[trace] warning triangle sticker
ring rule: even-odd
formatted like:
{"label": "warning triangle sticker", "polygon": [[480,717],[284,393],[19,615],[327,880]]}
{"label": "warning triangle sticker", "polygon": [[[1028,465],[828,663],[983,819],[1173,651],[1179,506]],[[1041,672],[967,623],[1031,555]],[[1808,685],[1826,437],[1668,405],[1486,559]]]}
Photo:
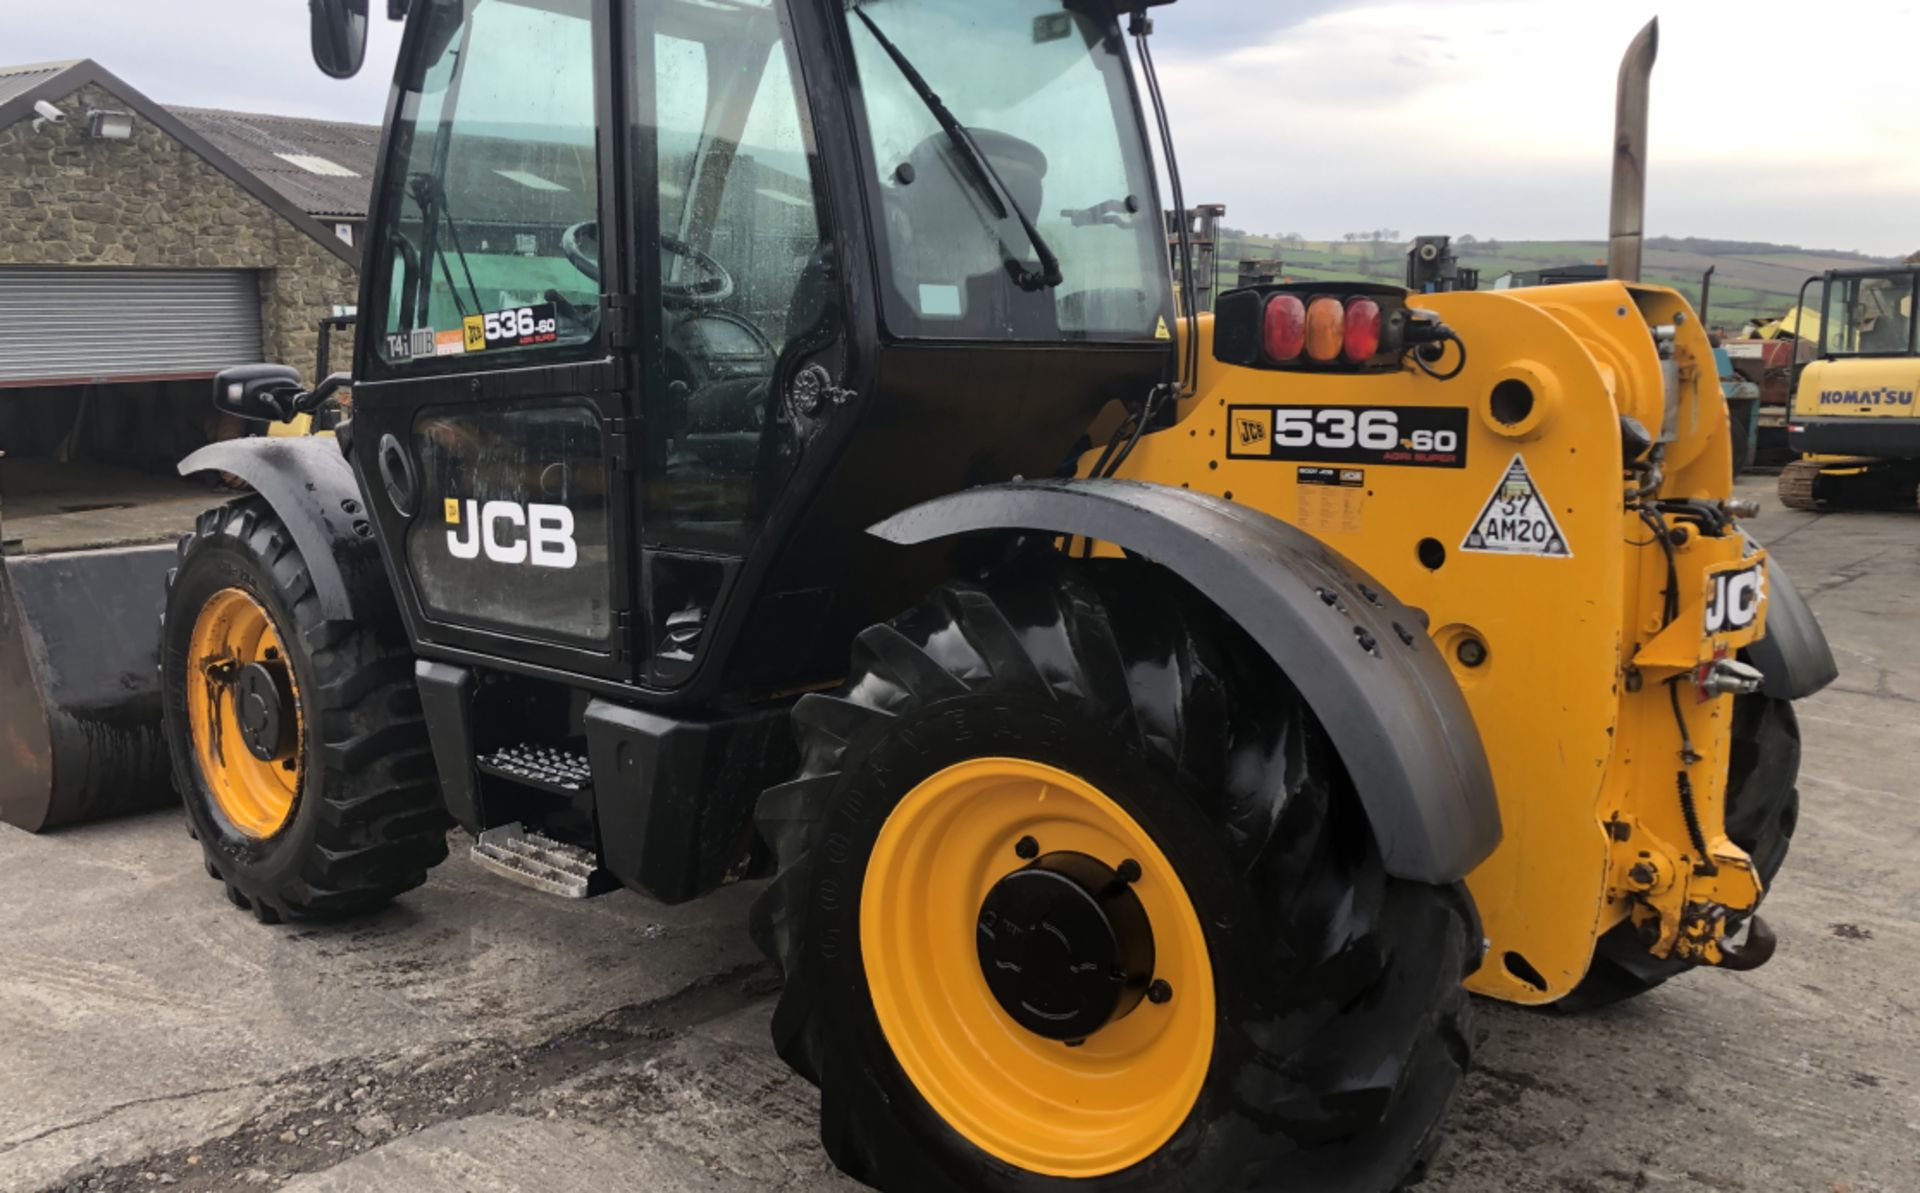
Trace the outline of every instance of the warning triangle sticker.
{"label": "warning triangle sticker", "polygon": [[1534,481],[1521,455],[1517,452],[1461,545],[1462,551],[1560,558],[1571,558],[1572,553],[1564,535],[1553,516],[1547,501]]}

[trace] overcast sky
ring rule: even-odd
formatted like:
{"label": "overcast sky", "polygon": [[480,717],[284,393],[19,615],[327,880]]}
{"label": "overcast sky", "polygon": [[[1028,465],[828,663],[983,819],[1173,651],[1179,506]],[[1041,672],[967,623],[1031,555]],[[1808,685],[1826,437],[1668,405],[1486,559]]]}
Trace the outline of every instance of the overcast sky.
{"label": "overcast sky", "polygon": [[[1325,237],[1378,228],[1501,237],[1601,239],[1605,236],[1613,89],[1619,56],[1638,27],[1658,11],[1663,36],[1654,80],[1648,230],[1655,234],[1760,240],[1901,255],[1920,249],[1920,103],[1913,98],[1920,4],[1914,0],[1774,0],[1583,3],[1572,0],[1184,0],[1159,14],[1157,45],[1190,200],[1228,203],[1230,224],[1256,231]],[[379,122],[399,28],[377,20],[368,71],[349,84],[326,80],[309,63],[304,0],[95,0],[77,5],[17,0],[2,23],[0,57],[15,62],[91,56],[159,101]]]}

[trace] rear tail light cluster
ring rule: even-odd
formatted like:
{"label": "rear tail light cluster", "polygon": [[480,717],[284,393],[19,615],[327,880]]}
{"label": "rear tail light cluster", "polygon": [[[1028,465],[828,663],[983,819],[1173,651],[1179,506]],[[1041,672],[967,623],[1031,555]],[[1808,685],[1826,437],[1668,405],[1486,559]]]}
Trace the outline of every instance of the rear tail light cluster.
{"label": "rear tail light cluster", "polygon": [[1387,286],[1329,283],[1294,286],[1256,286],[1222,295],[1216,307],[1215,354],[1221,362],[1259,368],[1352,373],[1398,371],[1404,352],[1428,339],[1421,332],[1431,320],[1428,314],[1407,309],[1407,291]]}

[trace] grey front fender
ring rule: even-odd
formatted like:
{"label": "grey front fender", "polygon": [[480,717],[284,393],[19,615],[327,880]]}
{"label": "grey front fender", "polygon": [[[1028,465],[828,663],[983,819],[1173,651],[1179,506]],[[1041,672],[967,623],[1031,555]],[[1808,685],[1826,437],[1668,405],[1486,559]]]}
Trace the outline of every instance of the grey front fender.
{"label": "grey front fender", "polygon": [[1114,544],[1177,574],[1248,632],[1297,686],[1327,730],[1352,777],[1391,873],[1412,880],[1444,884],[1462,879],[1494,850],[1501,836],[1498,802],[1484,748],[1467,704],[1439,651],[1424,632],[1424,620],[1340,554],[1297,528],[1248,508],[1185,490],[1130,481],[1073,480],[1000,484],[943,497],[902,512],[871,530],[887,541],[910,546],[968,533],[1023,531],[1086,537]]}

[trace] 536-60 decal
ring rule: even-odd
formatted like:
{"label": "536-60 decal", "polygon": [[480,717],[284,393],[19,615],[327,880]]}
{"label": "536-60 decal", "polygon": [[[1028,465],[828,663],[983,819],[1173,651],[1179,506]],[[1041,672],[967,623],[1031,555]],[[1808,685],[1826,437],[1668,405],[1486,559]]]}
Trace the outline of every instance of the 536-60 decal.
{"label": "536-60 decal", "polygon": [[463,322],[466,350],[470,352],[553,343],[557,338],[557,318],[554,304],[547,303],[466,317]]}
{"label": "536-60 decal", "polygon": [[1230,458],[1458,468],[1465,467],[1468,412],[1466,408],[1319,406],[1233,406],[1228,411],[1228,454]]}

